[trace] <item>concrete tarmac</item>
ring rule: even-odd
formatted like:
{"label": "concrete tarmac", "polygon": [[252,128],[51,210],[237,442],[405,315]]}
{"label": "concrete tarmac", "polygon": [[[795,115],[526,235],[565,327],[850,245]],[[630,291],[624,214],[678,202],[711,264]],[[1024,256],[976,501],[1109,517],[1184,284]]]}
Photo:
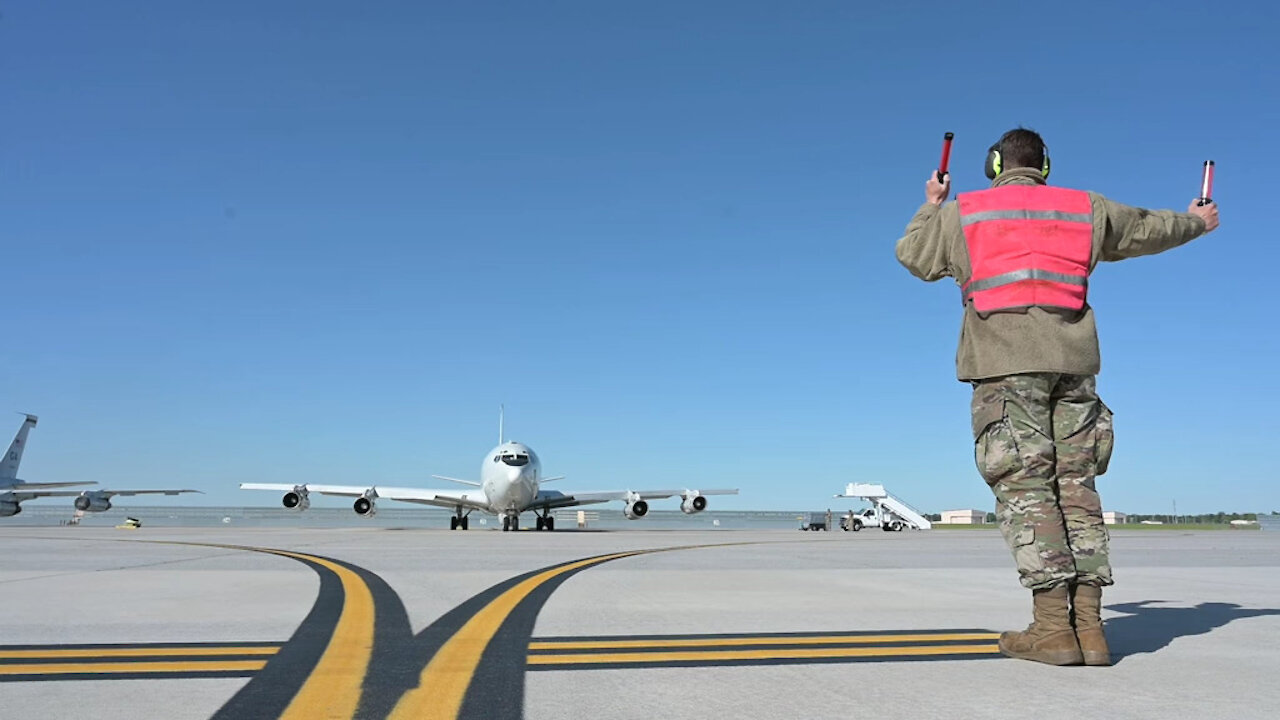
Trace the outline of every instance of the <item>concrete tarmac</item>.
{"label": "concrete tarmac", "polygon": [[1280,533],[1248,531],[1117,531],[1112,536],[1116,585],[1103,593],[1115,666],[1058,668],[1004,658],[994,652],[994,633],[1030,622],[1030,594],[1018,585],[1009,554],[996,530],[830,533],[772,531],[531,532],[352,529],[186,529],[0,528],[5,555],[0,581],[0,716],[7,719],[339,717],[594,718],[760,718],[902,716],[925,718],[1165,718],[1173,714],[1209,718],[1272,718],[1280,692]]}

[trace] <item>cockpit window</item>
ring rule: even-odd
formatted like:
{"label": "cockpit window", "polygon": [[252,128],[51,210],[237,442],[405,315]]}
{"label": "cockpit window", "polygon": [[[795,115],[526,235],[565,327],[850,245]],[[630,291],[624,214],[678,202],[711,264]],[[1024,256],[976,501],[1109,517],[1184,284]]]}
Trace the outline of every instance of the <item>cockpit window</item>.
{"label": "cockpit window", "polygon": [[500,455],[500,460],[505,464],[509,466],[519,467],[528,464],[529,460],[528,454],[524,453],[507,452]]}

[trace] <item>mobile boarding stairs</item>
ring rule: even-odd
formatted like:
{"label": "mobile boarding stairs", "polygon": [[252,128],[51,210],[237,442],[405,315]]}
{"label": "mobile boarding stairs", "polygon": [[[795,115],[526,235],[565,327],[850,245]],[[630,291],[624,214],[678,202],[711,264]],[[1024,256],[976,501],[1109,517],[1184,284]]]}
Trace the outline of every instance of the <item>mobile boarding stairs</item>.
{"label": "mobile boarding stairs", "polygon": [[923,530],[931,529],[931,522],[915,509],[900,499],[887,492],[882,484],[848,483],[844,494],[834,496],[844,498],[857,498],[869,501],[876,509],[879,517],[884,518],[891,515],[896,516],[911,526]]}

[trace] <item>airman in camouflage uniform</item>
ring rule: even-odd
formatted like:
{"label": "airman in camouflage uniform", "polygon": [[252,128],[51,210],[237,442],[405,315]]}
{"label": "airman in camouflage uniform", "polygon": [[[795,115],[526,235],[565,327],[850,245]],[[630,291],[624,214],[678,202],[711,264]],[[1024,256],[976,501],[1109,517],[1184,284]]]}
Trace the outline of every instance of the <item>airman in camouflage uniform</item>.
{"label": "airman in camouflage uniform", "polygon": [[[1186,213],[1147,210],[1119,204],[1095,193],[1052,188],[1038,191],[1025,186],[1045,186],[1049,171],[1048,154],[1038,133],[1020,128],[1007,133],[989,150],[986,169],[994,190],[960,196],[967,209],[947,201],[951,178],[930,173],[926,186],[926,203],[917,211],[895,249],[899,262],[918,278],[930,282],[951,276],[963,290],[964,314],[957,356],[957,379],[973,384],[972,419],[976,466],[995,496],[1000,529],[1012,552],[1022,584],[1033,592],[1034,622],[1023,632],[1002,633],[999,647],[1006,655],[1053,664],[1111,664],[1101,622],[1101,588],[1113,584],[1101,503],[1094,481],[1107,470],[1113,444],[1112,413],[1096,394],[1095,378],[1101,366],[1095,320],[1085,295],[1088,276],[1098,263],[1158,253],[1181,245],[1219,226],[1217,204],[1193,202]],[[1007,185],[1024,188],[994,191]]]}

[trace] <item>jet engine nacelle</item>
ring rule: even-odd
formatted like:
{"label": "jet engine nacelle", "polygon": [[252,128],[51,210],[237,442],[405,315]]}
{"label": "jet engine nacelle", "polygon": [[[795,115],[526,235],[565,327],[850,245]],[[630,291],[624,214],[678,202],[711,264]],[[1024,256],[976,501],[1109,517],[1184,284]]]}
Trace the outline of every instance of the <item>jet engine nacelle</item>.
{"label": "jet engine nacelle", "polygon": [[624,508],[624,514],[627,519],[636,519],[645,516],[648,511],[648,503],[644,500],[638,499],[631,502],[628,502]]}
{"label": "jet engine nacelle", "polygon": [[0,501],[0,517],[6,517],[13,516],[20,513],[22,511],[20,503],[11,501]]}
{"label": "jet engine nacelle", "polygon": [[360,497],[355,500],[353,507],[354,511],[359,515],[363,517],[373,517],[376,513],[376,504],[372,498],[368,497]]}
{"label": "jet engine nacelle", "polygon": [[681,504],[681,509],[684,514],[694,514],[705,510],[707,505],[707,501],[705,497],[698,494],[692,494],[685,497]]}
{"label": "jet engine nacelle", "polygon": [[299,511],[306,510],[310,506],[308,492],[304,489],[300,489],[285,494],[282,499],[282,505],[287,509]]}
{"label": "jet engine nacelle", "polygon": [[75,498],[74,505],[77,510],[84,512],[103,512],[111,509],[112,505],[108,498],[99,494],[91,493],[85,493]]}

